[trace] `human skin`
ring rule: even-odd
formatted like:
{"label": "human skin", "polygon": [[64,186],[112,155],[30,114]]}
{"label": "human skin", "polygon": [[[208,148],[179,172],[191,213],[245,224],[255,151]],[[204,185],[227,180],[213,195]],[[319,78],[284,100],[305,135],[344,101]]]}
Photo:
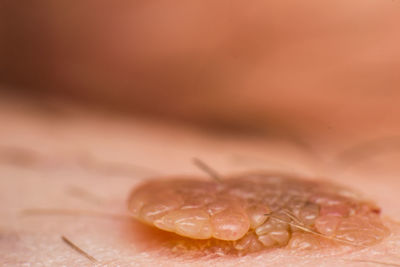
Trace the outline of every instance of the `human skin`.
{"label": "human skin", "polygon": [[309,135],[361,135],[371,132],[382,135],[394,133],[397,122],[400,79],[397,71],[400,67],[400,38],[398,32],[400,24],[400,11],[398,2],[389,0],[289,1],[229,1],[199,0],[184,2],[177,0],[125,1],[85,0],[76,2],[44,0],[25,3],[18,1],[2,1],[0,21],[4,36],[0,42],[0,81],[48,94],[68,96],[80,101],[100,104],[126,111],[178,119],[206,124],[231,126],[268,131],[303,133]]}
{"label": "human skin", "polygon": [[[0,256],[4,265],[90,265],[90,261],[61,241],[62,234],[105,265],[200,265],[230,266],[244,265],[365,266],[356,259],[393,263],[398,262],[399,235],[395,221],[399,219],[398,194],[400,187],[397,176],[399,93],[399,10],[397,1],[302,1],[229,2],[209,1],[190,1],[185,4],[177,1],[106,1],[90,0],[73,2],[44,0],[22,4],[18,1],[1,1],[0,6],[0,57],[0,82],[27,88],[21,95],[42,92],[42,100],[31,103],[21,98],[10,100],[4,95],[0,95],[0,176],[1,221]],[[170,257],[164,242],[172,236],[153,232],[130,219],[101,216],[92,213],[127,215],[127,197],[134,186],[144,179],[174,175],[205,175],[190,163],[193,156],[199,157],[223,174],[263,170],[334,181],[360,191],[382,207],[382,216],[394,234],[382,243],[369,249],[350,252],[331,251],[293,252],[280,249],[242,257],[191,258],[186,256]],[[164,117],[224,128],[226,133],[209,134],[210,128],[200,131],[167,121],[157,123],[147,119],[129,118],[133,114],[149,114],[159,119]],[[129,112],[127,118],[74,109],[67,98]],[[66,100],[55,105],[52,95]],[[243,131],[238,136],[232,128]]]}
{"label": "human skin", "polygon": [[[365,266],[363,260],[388,263],[398,263],[400,233],[397,221],[400,217],[400,208],[397,204],[400,183],[397,177],[396,150],[386,154],[374,148],[364,149],[367,153],[350,153],[352,145],[337,139],[324,144],[314,143],[312,148],[307,149],[289,140],[266,137],[255,138],[198,131],[188,127],[134,118],[127,119],[116,116],[92,112],[72,106],[10,98],[3,94],[1,98],[0,179],[1,212],[0,233],[0,262],[6,266],[88,266],[94,263],[67,245],[60,237],[65,236],[97,260],[99,266],[225,266],[291,266]],[[219,256],[215,255],[198,257],[189,253],[173,254],[167,241],[175,237],[143,226],[127,216],[127,199],[132,189],[142,181],[154,177],[170,177],[174,175],[206,175],[191,164],[191,159],[195,156],[201,158],[222,174],[259,170],[277,173],[288,173],[316,179],[327,180],[348,186],[366,195],[382,208],[382,217],[392,234],[382,242],[369,248],[364,248],[294,251],[282,249],[274,249],[244,256]]]}

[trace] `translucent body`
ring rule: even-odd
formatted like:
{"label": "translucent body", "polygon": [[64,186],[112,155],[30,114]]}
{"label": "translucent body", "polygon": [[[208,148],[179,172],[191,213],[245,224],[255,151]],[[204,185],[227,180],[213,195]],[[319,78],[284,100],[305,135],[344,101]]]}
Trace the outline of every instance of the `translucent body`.
{"label": "translucent body", "polygon": [[328,241],[334,244],[342,244],[358,246],[368,246],[380,241],[387,235],[387,230],[381,222],[378,208],[371,203],[363,200],[349,190],[332,184],[280,176],[273,176],[258,174],[248,174],[224,179],[220,182],[201,179],[164,179],[148,181],[135,189],[132,193],[129,200],[129,209],[132,215],[139,220],[163,230],[193,239],[225,240],[226,245],[240,251],[256,251],[262,248],[288,246],[294,248],[317,248]]}

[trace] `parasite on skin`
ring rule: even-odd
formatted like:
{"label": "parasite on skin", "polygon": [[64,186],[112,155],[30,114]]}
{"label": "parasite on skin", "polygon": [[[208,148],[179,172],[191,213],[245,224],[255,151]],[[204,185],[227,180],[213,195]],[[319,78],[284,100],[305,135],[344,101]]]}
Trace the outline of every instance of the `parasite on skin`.
{"label": "parasite on skin", "polygon": [[243,253],[259,251],[266,248],[285,247],[296,249],[314,249],[333,246],[343,246],[366,247],[378,243],[388,235],[388,230],[383,224],[380,217],[380,208],[346,188],[327,182],[308,180],[280,175],[250,173],[214,180],[191,177],[160,178],[148,181],[135,188],[131,194],[128,203],[130,214],[138,220],[162,230],[175,233],[195,242],[201,240],[210,246],[223,246],[225,250]]}

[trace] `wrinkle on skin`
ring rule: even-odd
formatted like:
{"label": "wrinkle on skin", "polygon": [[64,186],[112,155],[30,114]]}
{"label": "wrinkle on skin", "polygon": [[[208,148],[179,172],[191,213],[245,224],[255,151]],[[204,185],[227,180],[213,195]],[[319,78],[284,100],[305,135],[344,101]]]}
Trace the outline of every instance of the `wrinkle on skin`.
{"label": "wrinkle on skin", "polygon": [[[384,262],[397,262],[400,239],[399,224],[385,220],[392,234],[381,243],[370,248],[358,250],[302,252],[280,249],[239,257],[205,257],[199,258],[194,255],[184,255],[180,257],[171,257],[169,248],[164,244],[174,236],[154,234],[152,230],[130,220],[57,214],[45,216],[21,216],[21,211],[28,209],[48,209],[87,210],[105,213],[126,214],[126,199],[133,187],[149,175],[141,173],[93,172],[66,164],[62,169],[43,166],[32,168],[0,160],[0,195],[1,199],[0,210],[2,219],[0,223],[0,257],[6,264],[49,264],[84,265],[88,262],[60,241],[60,235],[66,236],[81,246],[102,264],[149,266],[153,265],[198,266],[229,266],[246,265],[259,266],[295,264],[299,266],[334,266],[346,264],[353,267],[354,263],[343,259],[361,259]],[[240,140],[229,137],[225,139],[202,134],[189,129],[174,127],[138,120],[130,121],[83,112],[55,122],[32,112],[22,112],[15,108],[16,104],[3,102],[0,106],[1,133],[0,146],[17,146],[49,155],[54,159],[65,159],[64,155],[77,151],[89,152],[104,162],[110,161],[151,166],[163,174],[204,174],[190,163],[195,154],[222,173],[231,173],[253,169],[290,172],[300,175],[311,175],[345,184],[373,197],[383,209],[383,216],[398,219],[400,215],[396,193],[400,188],[400,182],[389,174],[382,173],[379,177],[367,175],[365,170],[360,174],[357,169],[344,173],[298,150],[297,146],[278,145],[266,137],[265,142]],[[101,206],[67,192],[71,186],[82,188],[104,201]],[[232,154],[257,158],[256,162],[242,165],[232,164]],[[334,147],[329,150],[316,151],[325,158],[333,158],[338,152]]]}

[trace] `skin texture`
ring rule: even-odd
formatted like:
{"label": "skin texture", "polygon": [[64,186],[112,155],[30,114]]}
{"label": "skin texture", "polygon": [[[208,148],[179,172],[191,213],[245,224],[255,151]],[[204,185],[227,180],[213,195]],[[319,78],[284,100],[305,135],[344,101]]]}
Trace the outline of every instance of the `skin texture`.
{"label": "skin texture", "polygon": [[[81,246],[104,265],[162,265],[235,266],[242,265],[365,266],[347,259],[399,262],[399,239],[396,224],[387,220],[393,235],[371,249],[354,251],[323,251],[296,253],[282,249],[240,258],[174,258],[163,245],[174,236],[153,232],[130,220],[93,214],[65,214],[65,209],[125,214],[127,198],[131,189],[145,179],[176,174],[202,174],[190,163],[193,156],[201,157],[223,174],[252,170],[275,171],[337,182],[361,191],[383,208],[383,215],[397,221],[400,216],[398,204],[399,98],[399,5],[397,1],[374,0],[304,1],[182,1],[178,0],[126,1],[91,0],[73,1],[0,1],[0,83],[10,85],[10,92],[21,88],[22,95],[41,93],[40,102],[32,104],[21,99],[11,100],[0,95],[0,176],[0,257],[2,265],[91,265],[89,261],[61,241],[62,234]],[[127,118],[85,112],[66,102],[56,103],[54,96],[136,114],[216,126],[225,129],[225,134],[213,134],[208,127],[199,131],[169,122],[157,122],[133,117]],[[64,213],[52,211],[52,215],[21,214],[22,210],[31,208],[62,209]],[[235,129],[250,134],[235,136]]]}
{"label": "skin texture", "polygon": [[[0,117],[1,124],[0,139],[1,157],[0,174],[1,217],[0,226],[0,258],[3,265],[10,266],[29,264],[33,266],[76,265],[88,266],[93,263],[64,243],[60,236],[65,236],[99,261],[98,265],[141,266],[235,266],[239,265],[260,266],[339,266],[364,266],[363,260],[398,262],[400,234],[396,220],[400,218],[400,208],[397,203],[400,183],[397,177],[396,151],[384,154],[374,149],[374,156],[370,156],[371,151],[360,158],[338,139],[328,144],[314,143],[313,148],[307,150],[285,139],[261,138],[246,138],[235,136],[200,132],[186,127],[135,119],[125,119],[109,115],[95,114],[66,105],[60,109],[42,102],[34,103],[2,96]],[[384,222],[390,229],[391,235],[382,242],[369,248],[363,249],[300,251],[277,249],[240,257],[199,257],[196,253],[179,255],[174,254],[167,245],[174,235],[156,232],[126,217],[108,216],[103,214],[127,215],[127,199],[132,189],[141,182],[152,177],[165,177],[175,174],[203,176],[205,175],[190,163],[193,155],[203,159],[221,173],[234,173],[252,170],[290,173],[343,184],[366,194],[382,207]],[[347,151],[347,161],[337,157]]]}
{"label": "skin texture", "polygon": [[128,201],[128,209],[135,219],[163,230],[196,240],[204,240],[226,245],[227,250],[211,248],[221,253],[235,252],[242,254],[258,251],[264,248],[279,247],[319,249],[326,246],[329,238],[343,244],[356,246],[370,246],[380,242],[386,237],[388,232],[379,218],[380,210],[376,205],[367,202],[351,190],[332,184],[275,174],[253,172],[236,175],[232,177],[221,177],[217,180],[208,177],[208,181],[197,177],[175,177],[154,179],[137,187],[131,194]]}

